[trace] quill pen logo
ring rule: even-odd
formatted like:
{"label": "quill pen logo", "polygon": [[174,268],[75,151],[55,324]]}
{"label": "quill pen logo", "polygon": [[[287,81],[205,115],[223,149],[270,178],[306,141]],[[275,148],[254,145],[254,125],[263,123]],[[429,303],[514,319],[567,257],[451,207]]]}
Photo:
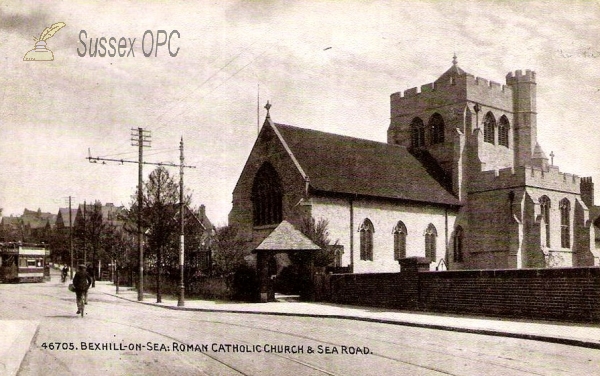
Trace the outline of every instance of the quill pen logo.
{"label": "quill pen logo", "polygon": [[58,22],[47,28],[42,32],[39,38],[34,38],[35,42],[35,48],[27,52],[24,57],[22,61],[54,61],[54,56],[52,51],[47,48],[47,40],[53,36],[56,32],[65,26],[65,23],[61,22]]}

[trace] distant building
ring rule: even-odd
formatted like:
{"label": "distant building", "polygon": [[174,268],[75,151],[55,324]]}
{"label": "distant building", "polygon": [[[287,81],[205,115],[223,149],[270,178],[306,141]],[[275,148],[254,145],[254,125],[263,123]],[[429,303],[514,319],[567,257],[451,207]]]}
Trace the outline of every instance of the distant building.
{"label": "distant building", "polygon": [[454,59],[452,66],[434,82],[391,95],[391,120],[387,134],[387,144],[274,123],[269,113],[233,192],[233,205],[228,221],[240,227],[250,252],[284,219],[298,227],[305,215],[328,220],[330,237],[342,247],[342,265],[351,267],[354,272],[389,272],[398,270],[398,259],[414,256],[427,257],[431,269],[521,268],[594,265],[599,256],[594,243],[595,236],[589,209],[594,208],[592,180],[560,171],[537,142],[536,73],[531,71],[508,73],[505,85],[478,78],[462,70]]}
{"label": "distant building", "polygon": [[44,213],[39,209],[36,211],[25,209],[23,213],[20,217],[2,217],[0,225],[1,238],[7,242],[20,242],[37,243],[48,242],[51,234],[51,230],[55,227],[56,215],[49,213]]}

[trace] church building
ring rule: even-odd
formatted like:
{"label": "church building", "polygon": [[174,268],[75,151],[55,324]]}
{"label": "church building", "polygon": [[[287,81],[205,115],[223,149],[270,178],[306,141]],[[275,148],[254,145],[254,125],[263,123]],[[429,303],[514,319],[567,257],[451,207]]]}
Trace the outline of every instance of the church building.
{"label": "church building", "polygon": [[238,226],[250,253],[284,220],[298,226],[305,217],[327,220],[330,239],[338,244],[336,263],[355,273],[398,272],[400,259],[415,256],[424,258],[433,270],[457,269],[536,268],[596,265],[600,257],[594,245],[594,230],[589,213],[593,204],[593,184],[591,180],[560,171],[547,156],[537,141],[536,74],[531,70],[507,73],[505,85],[473,76],[458,67],[455,56],[451,67],[434,82],[390,95],[391,114],[386,143],[334,134],[273,122],[267,105],[267,117],[235,187],[229,223]]}

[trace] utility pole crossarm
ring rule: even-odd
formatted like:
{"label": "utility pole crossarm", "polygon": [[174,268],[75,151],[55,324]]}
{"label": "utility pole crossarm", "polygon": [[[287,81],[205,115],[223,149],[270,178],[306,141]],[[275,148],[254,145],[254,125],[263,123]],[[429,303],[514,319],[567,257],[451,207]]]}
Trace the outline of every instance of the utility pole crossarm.
{"label": "utility pole crossarm", "polygon": [[[90,163],[98,163],[99,161],[104,162],[104,161],[111,162],[117,162],[121,164],[128,163],[139,164],[140,162],[136,160],[113,159],[109,158],[95,157],[89,156],[84,159],[88,159]],[[175,167],[192,168],[196,168],[196,166],[175,164],[174,163],[158,162],[155,163],[151,162],[142,162],[143,165],[152,165],[168,167]]]}
{"label": "utility pole crossarm", "polygon": [[151,147],[151,132],[141,128],[131,129],[131,138],[132,146],[138,146],[138,160],[112,159],[113,158],[92,157],[89,148],[87,158],[90,163],[95,163],[102,162],[102,164],[107,164],[104,162],[116,162],[122,165],[126,163],[138,164],[138,186],[137,190],[138,202],[137,224],[138,240],[139,267],[138,284],[137,288],[138,292],[138,301],[143,301],[144,281],[144,252],[142,244],[143,239],[141,222],[142,202],[143,165],[151,165],[169,167],[180,167],[180,194],[181,216],[180,266],[181,270],[180,295],[178,305],[183,306],[184,281],[183,276],[183,255],[184,251],[183,240],[183,168],[197,168],[194,166],[184,165],[183,148],[183,138],[181,139],[180,148],[180,164],[159,162],[159,163],[143,162],[143,147]]}

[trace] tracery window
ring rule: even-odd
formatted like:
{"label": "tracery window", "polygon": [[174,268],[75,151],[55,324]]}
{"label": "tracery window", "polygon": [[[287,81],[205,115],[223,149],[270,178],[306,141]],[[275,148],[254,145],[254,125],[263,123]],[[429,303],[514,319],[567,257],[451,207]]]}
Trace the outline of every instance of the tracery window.
{"label": "tracery window", "polygon": [[435,112],[431,117],[428,124],[431,131],[431,144],[444,143],[444,138],[445,126],[444,121],[441,115]]}
{"label": "tracery window", "polygon": [[561,248],[570,248],[570,204],[569,199],[565,198],[560,201],[559,207],[561,215]]}
{"label": "tracery window", "polygon": [[394,260],[398,260],[406,258],[406,242],[407,230],[405,225],[402,221],[398,221],[396,225],[393,230],[394,238]]}
{"label": "tracery window", "polygon": [[430,259],[433,263],[436,259],[436,247],[437,231],[434,225],[430,223],[427,228],[424,235],[425,237],[425,257]]}
{"label": "tracery window", "polygon": [[545,241],[545,246],[549,248],[551,244],[550,239],[550,210],[551,202],[548,197],[544,195],[539,200],[542,218],[543,218],[545,226],[545,234],[546,232]]}
{"label": "tracery window", "polygon": [[484,122],[484,142],[490,143],[494,144],[495,140],[496,122],[494,115],[490,112],[489,112],[485,115]]}
{"label": "tracery window", "polygon": [[359,229],[360,235],[360,259],[372,261],[373,259],[373,239],[374,227],[371,221],[367,217],[361,225]]}
{"label": "tracery window", "polygon": [[279,176],[271,164],[267,162],[261,166],[256,175],[253,183],[252,192],[253,214],[253,223],[255,226],[275,224],[279,224],[282,220],[282,203],[283,191]]}
{"label": "tracery window", "polygon": [[507,117],[503,115],[500,119],[499,124],[499,128],[498,141],[499,145],[506,146],[504,147],[509,147],[509,133],[510,125]]}
{"label": "tracery window", "polygon": [[425,146],[425,127],[423,122],[420,118],[416,117],[411,123],[411,127],[412,145],[414,147],[420,147]]}
{"label": "tracery window", "polygon": [[464,232],[462,227],[461,226],[457,226],[455,230],[454,236],[453,249],[454,261],[457,262],[462,262],[463,260],[463,240]]}

